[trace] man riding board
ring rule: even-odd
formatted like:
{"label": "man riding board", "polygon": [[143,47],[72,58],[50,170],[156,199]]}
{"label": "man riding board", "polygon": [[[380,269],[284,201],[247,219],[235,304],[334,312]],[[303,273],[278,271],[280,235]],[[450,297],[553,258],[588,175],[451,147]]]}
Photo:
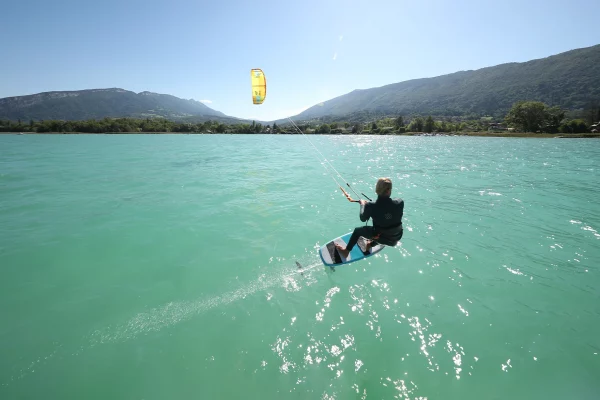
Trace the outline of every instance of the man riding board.
{"label": "man riding board", "polygon": [[371,217],[373,221],[373,226],[363,226],[355,228],[346,247],[344,247],[336,243],[335,245],[339,253],[346,259],[361,236],[370,240],[367,245],[367,250],[376,245],[381,244],[389,246],[395,246],[402,237],[403,233],[402,219],[403,215],[404,203],[403,199],[399,198],[391,199],[392,183],[389,178],[379,178],[376,185],[375,190],[378,196],[377,201],[353,200],[346,191],[342,190],[349,201],[360,203],[360,212],[359,217],[362,222],[366,222]]}

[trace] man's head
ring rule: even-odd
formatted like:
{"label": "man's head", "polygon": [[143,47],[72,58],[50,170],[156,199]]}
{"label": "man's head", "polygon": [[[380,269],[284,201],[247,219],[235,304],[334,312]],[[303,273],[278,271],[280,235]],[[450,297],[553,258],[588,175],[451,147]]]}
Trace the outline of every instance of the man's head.
{"label": "man's head", "polygon": [[391,195],[392,186],[392,182],[390,178],[379,178],[376,185],[375,191],[378,195],[389,196]]}

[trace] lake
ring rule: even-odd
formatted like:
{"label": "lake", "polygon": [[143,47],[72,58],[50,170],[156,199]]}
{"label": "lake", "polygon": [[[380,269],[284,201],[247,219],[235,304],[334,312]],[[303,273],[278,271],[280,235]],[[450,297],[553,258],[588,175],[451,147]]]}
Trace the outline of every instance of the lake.
{"label": "lake", "polygon": [[[5,399],[39,398],[132,399],[249,398],[264,399],[449,399],[560,398],[597,399],[600,392],[600,141],[593,139],[529,139],[462,137],[205,135],[27,135],[0,135],[0,398]],[[372,198],[377,177],[391,177],[394,196],[405,200],[403,241],[371,258],[329,271],[321,264],[317,247],[359,225],[359,205],[347,202],[332,177],[343,184],[339,174],[357,191]]]}

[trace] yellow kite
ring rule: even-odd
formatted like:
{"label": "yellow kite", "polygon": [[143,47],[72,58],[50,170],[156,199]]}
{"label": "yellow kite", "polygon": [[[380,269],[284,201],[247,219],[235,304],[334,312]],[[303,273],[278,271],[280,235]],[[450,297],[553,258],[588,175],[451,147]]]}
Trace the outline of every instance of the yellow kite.
{"label": "yellow kite", "polygon": [[266,95],[266,78],[263,71],[260,69],[251,69],[252,94],[253,104],[262,104],[265,99]]}

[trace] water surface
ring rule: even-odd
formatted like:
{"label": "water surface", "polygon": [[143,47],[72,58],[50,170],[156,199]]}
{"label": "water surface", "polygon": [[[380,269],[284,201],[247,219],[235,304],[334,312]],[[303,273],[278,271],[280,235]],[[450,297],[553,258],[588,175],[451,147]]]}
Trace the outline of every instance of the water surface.
{"label": "water surface", "polygon": [[[148,399],[231,398],[406,399],[597,398],[600,391],[600,232],[599,180],[600,141],[589,139],[568,140],[451,137],[319,136],[310,140],[357,191],[371,196],[378,176],[392,177],[395,195],[405,199],[405,232],[401,244],[367,260],[328,272],[321,263],[316,248],[359,225],[358,206],[347,202],[308,141],[303,136],[222,135],[0,135],[0,398]],[[294,261],[304,266],[301,274]]]}

